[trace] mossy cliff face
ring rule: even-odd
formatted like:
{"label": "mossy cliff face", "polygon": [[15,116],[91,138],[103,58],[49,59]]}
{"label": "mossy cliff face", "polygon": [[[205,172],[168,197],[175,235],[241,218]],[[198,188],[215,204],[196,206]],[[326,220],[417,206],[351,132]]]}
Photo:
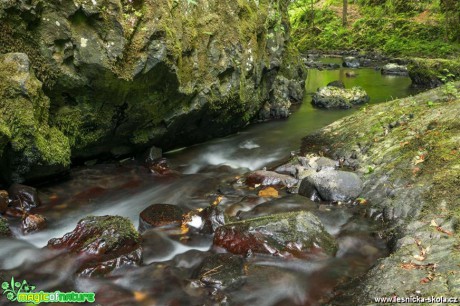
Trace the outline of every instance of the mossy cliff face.
{"label": "mossy cliff face", "polygon": [[364,187],[361,197],[367,200],[370,215],[379,223],[385,223],[385,230],[379,234],[387,238],[393,252],[389,257],[381,259],[364,277],[350,284],[338,304],[363,305],[372,304],[374,297],[394,296],[401,297],[416,295],[423,297],[436,296],[454,297],[460,295],[460,250],[459,222],[460,218],[460,125],[457,117],[460,112],[460,84],[448,83],[442,87],[411,97],[365,108],[355,114],[334,123],[305,139],[303,150],[327,152],[337,158],[342,158],[363,175]]}
{"label": "mossy cliff face", "polygon": [[[16,169],[10,178],[12,180],[21,180],[21,176],[27,173],[31,173],[42,165],[47,165],[48,170],[60,171],[70,164],[70,148],[67,137],[58,129],[49,125],[48,121],[50,102],[41,89],[42,85],[36,78],[30,68],[29,58],[24,53],[10,53],[5,55],[0,55],[0,165],[3,173],[6,169]],[[41,176],[46,176],[47,172],[41,172]]]}
{"label": "mossy cliff face", "polygon": [[[165,149],[194,143],[233,132],[254,118],[286,117],[291,101],[301,101],[304,75],[295,53],[289,45],[289,23],[286,15],[288,0],[233,1],[203,0],[195,4],[180,0],[96,0],[32,1],[13,0],[2,2],[0,9],[0,53],[20,52],[28,55],[32,66],[50,100],[49,111],[46,107],[46,122],[53,131],[62,133],[71,150],[71,158],[86,158],[111,152],[127,152],[152,145],[160,146]],[[28,178],[26,172],[14,179]]]}

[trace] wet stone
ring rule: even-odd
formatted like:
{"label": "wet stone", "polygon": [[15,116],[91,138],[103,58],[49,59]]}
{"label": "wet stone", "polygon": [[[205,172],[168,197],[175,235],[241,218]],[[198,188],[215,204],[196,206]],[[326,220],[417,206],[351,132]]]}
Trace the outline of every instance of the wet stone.
{"label": "wet stone", "polygon": [[170,167],[166,158],[160,158],[155,160],[148,163],[148,167],[150,170],[150,172],[156,175],[166,175],[174,173],[175,172],[170,169]]}
{"label": "wet stone", "polygon": [[22,220],[21,225],[21,229],[24,234],[27,234],[45,229],[47,226],[47,222],[45,218],[41,215],[35,214],[29,214]]}
{"label": "wet stone", "polygon": [[0,213],[2,213],[3,214],[7,209],[9,202],[8,192],[4,190],[0,190]]}
{"label": "wet stone", "polygon": [[13,206],[21,210],[29,211],[34,208],[40,206],[41,202],[39,198],[38,193],[36,189],[32,187],[19,184],[13,184],[8,191],[9,196],[13,204]]}
{"label": "wet stone", "polygon": [[310,200],[302,196],[296,195],[289,195],[282,198],[273,200],[265,203],[259,204],[249,211],[241,212],[238,216],[240,220],[244,219],[248,219],[282,213],[294,212],[303,211],[312,211],[316,210],[316,204]]}
{"label": "wet stone", "polygon": [[221,247],[232,253],[237,254],[244,255],[252,253],[269,254],[284,257],[303,257],[307,256],[309,252],[316,252],[319,248],[325,253],[331,255],[335,253],[336,249],[336,242],[325,230],[319,219],[310,212],[302,211],[288,213],[276,214],[227,224],[227,225],[217,228],[213,242],[215,246]]}
{"label": "wet stone", "polygon": [[363,185],[359,176],[352,172],[340,171],[329,169],[326,170],[320,171],[302,180],[299,190],[299,194],[309,197],[311,197],[313,190],[317,190],[321,198],[326,201],[347,201],[352,200],[358,197],[362,191]]}
{"label": "wet stone", "polygon": [[184,213],[181,207],[175,205],[169,204],[153,204],[145,209],[140,213],[139,226],[139,231],[142,232],[150,228],[158,227],[171,226],[180,226],[182,222]]}
{"label": "wet stone", "polygon": [[246,184],[251,187],[254,187],[258,185],[265,186],[270,186],[287,187],[289,188],[294,186],[297,184],[298,180],[290,176],[282,174],[277,173],[272,171],[259,170],[250,173],[246,179]]}
{"label": "wet stone", "polygon": [[243,268],[244,264],[244,259],[240,256],[226,253],[224,254],[217,254],[207,257],[196,272],[196,277],[203,285],[221,289],[238,287],[240,285],[244,283],[244,272]]}
{"label": "wet stone", "polygon": [[226,217],[223,210],[216,205],[211,205],[203,209],[192,211],[184,216],[184,223],[188,225],[190,229],[191,227],[197,230],[203,234],[210,234],[214,233],[215,229],[220,226],[224,225],[226,222]]}
{"label": "wet stone", "polygon": [[75,229],[62,237],[51,239],[46,246],[51,249],[62,250],[75,254],[82,255],[81,264],[77,272],[81,275],[88,276],[93,276],[104,275],[112,271],[117,268],[128,265],[139,265],[142,260],[142,249],[140,243],[140,236],[129,219],[118,216],[90,216],[79,221]]}

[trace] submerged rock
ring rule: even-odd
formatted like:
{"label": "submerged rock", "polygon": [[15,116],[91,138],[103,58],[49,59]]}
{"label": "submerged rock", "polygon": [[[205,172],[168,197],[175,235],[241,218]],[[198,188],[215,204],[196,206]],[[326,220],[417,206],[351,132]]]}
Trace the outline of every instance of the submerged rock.
{"label": "submerged rock", "polygon": [[313,96],[312,101],[313,105],[321,108],[332,109],[347,109],[359,104],[365,103],[369,101],[370,99],[365,90],[357,86],[350,89],[342,89],[342,88],[326,86],[319,89]]}
{"label": "submerged rock", "polygon": [[391,63],[384,65],[381,69],[381,73],[384,75],[391,75],[408,76],[408,71],[407,66],[395,64],[396,63]]}
{"label": "submerged rock", "polygon": [[299,189],[299,194],[306,196],[310,198],[315,190],[317,190],[321,198],[326,201],[346,201],[353,200],[359,196],[363,189],[363,184],[359,176],[351,172],[332,170],[334,169],[325,169],[303,179]]}
{"label": "submerged rock", "polygon": [[169,204],[153,204],[145,209],[140,213],[139,224],[139,231],[142,232],[148,229],[153,227],[176,226],[180,226],[182,222],[183,218],[184,212],[180,206]]}
{"label": "submerged rock", "polygon": [[73,231],[66,234],[61,238],[55,238],[50,240],[47,245],[47,248],[59,250],[64,250],[73,254],[82,255],[82,263],[77,272],[81,275],[90,276],[103,275],[109,273],[115,269],[127,265],[137,265],[141,263],[142,259],[142,249],[140,243],[140,236],[129,219],[118,216],[90,216],[79,221],[76,227]]}
{"label": "submerged rock", "polygon": [[345,89],[345,86],[343,82],[339,80],[338,80],[330,82],[325,86],[330,87],[336,87],[340,88]]}
{"label": "submerged rock", "polygon": [[244,262],[243,257],[230,254],[215,254],[206,258],[195,273],[197,279],[206,286],[210,286],[219,289],[234,288],[240,285],[244,282],[244,272],[243,268]]}
{"label": "submerged rock", "polygon": [[24,234],[28,234],[30,233],[39,231],[45,228],[46,228],[47,224],[46,220],[43,216],[36,214],[29,214],[22,220],[21,225],[21,229]]}
{"label": "submerged rock", "polygon": [[246,178],[246,184],[249,186],[254,187],[258,185],[263,186],[273,186],[286,187],[290,188],[297,184],[298,180],[290,176],[271,171],[259,170],[250,173]]}
{"label": "submerged rock", "polygon": [[276,214],[227,224],[224,226],[217,228],[214,238],[214,245],[224,248],[230,252],[236,254],[246,255],[249,253],[255,253],[268,254],[285,257],[291,256],[298,257],[304,257],[310,252],[315,252],[316,249],[320,249],[330,255],[334,254],[336,250],[336,244],[334,240],[325,230],[319,219],[310,212],[302,211],[299,212]]}
{"label": "submerged rock", "polygon": [[36,189],[32,187],[19,184],[13,184],[8,191],[9,196],[12,202],[12,206],[22,211],[28,211],[41,205],[41,202]]}

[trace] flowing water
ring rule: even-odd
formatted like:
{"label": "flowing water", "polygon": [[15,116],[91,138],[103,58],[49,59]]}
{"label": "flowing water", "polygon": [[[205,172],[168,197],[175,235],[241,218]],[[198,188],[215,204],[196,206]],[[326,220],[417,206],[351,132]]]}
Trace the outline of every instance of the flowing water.
{"label": "flowing water", "polygon": [[86,279],[73,277],[75,262],[42,248],[50,238],[59,237],[72,230],[80,219],[89,215],[120,215],[130,218],[137,228],[139,212],[153,203],[177,204],[187,210],[207,207],[217,192],[230,188],[233,181],[247,171],[269,167],[290,156],[290,152],[299,149],[301,137],[351,113],[356,110],[323,110],[312,108],[310,95],[318,88],[340,78],[348,88],[357,85],[362,86],[370,95],[372,104],[413,94],[409,78],[384,76],[374,69],[358,69],[356,78],[346,78],[347,68],[327,71],[310,70],[306,84],[307,93],[304,103],[296,109],[288,120],[275,121],[250,126],[238,134],[166,153],[170,166],[181,174],[164,177],[154,176],[143,166],[133,160],[117,163],[75,168],[67,180],[40,188],[43,205],[38,212],[47,217],[49,227],[44,231],[26,236],[15,233],[20,239],[0,240],[0,277],[13,274],[32,283],[42,290],[68,288],[81,291],[97,291],[100,304],[107,305],[209,305],[219,302],[234,305],[316,305],[331,294],[333,287],[350,277],[363,273],[380,257],[387,255],[386,245],[375,236],[380,225],[364,216],[367,212],[363,208],[320,205],[300,196],[292,195],[267,203],[262,199],[251,202],[245,201],[249,196],[255,198],[255,192],[248,190],[244,193],[227,195],[220,205],[228,210],[241,209],[251,216],[303,209],[314,212],[322,221],[329,232],[336,237],[340,248],[335,257],[306,260],[287,260],[266,256],[255,256],[245,259],[249,272],[242,287],[221,291],[200,287],[193,279],[194,270],[211,251],[213,237],[204,235],[182,239],[163,231],[149,231],[144,237],[144,263],[142,267],[126,269],[105,279]]}

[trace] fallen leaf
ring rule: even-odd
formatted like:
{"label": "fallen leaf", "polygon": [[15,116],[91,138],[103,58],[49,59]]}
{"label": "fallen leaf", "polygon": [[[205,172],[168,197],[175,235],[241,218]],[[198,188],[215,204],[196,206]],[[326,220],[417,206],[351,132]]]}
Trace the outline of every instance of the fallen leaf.
{"label": "fallen leaf", "polygon": [[358,204],[363,205],[369,204],[368,203],[368,201],[366,199],[362,198],[357,198],[356,201]]}
{"label": "fallen leaf", "polygon": [[429,280],[431,279],[424,277],[426,278],[422,278],[420,282],[421,284],[425,284],[431,281]]}
{"label": "fallen leaf", "polygon": [[410,262],[412,263],[404,263],[399,266],[405,270],[411,270],[415,269],[420,270],[432,270],[436,269],[436,265],[431,263],[430,264],[420,265],[422,264],[417,264]]}
{"label": "fallen leaf", "polygon": [[137,302],[141,302],[147,299],[147,294],[144,293],[139,291],[134,291],[134,298]]}
{"label": "fallen leaf", "polygon": [[405,142],[401,142],[400,145],[402,147],[404,147],[410,143],[407,141]]}
{"label": "fallen leaf", "polygon": [[261,197],[270,198],[277,198],[279,195],[279,193],[276,189],[272,187],[268,187],[268,188],[263,189],[259,191],[258,195]]}
{"label": "fallen leaf", "polygon": [[222,201],[223,197],[224,196],[219,195],[213,202],[212,205],[216,206]]}
{"label": "fallen leaf", "polygon": [[448,235],[449,236],[453,236],[453,233],[442,228],[443,227],[437,226],[436,229],[438,231]]}
{"label": "fallen leaf", "polygon": [[430,226],[433,227],[437,227],[440,225],[437,224],[435,220],[431,220]]}
{"label": "fallen leaf", "polygon": [[425,257],[420,255],[415,255],[413,256],[416,260],[420,261],[424,261],[425,259]]}

